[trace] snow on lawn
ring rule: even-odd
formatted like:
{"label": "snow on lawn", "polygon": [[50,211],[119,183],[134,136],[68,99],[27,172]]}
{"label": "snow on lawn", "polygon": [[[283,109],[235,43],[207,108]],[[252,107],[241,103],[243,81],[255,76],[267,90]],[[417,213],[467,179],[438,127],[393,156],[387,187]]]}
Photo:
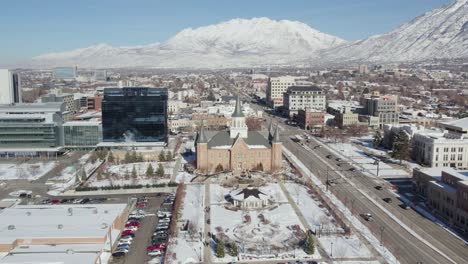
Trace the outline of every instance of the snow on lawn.
{"label": "snow on lawn", "polygon": [[[229,240],[236,241],[239,246],[240,256],[241,260],[252,259],[274,259],[281,257],[293,259],[294,255],[299,258],[321,258],[318,252],[311,256],[307,256],[303,250],[298,247],[295,251],[291,244],[296,239],[294,231],[294,226],[299,228],[303,231],[305,231],[293,209],[289,204],[280,204],[277,208],[271,209],[251,211],[244,211],[240,210],[236,211],[228,210],[222,205],[211,205],[211,232],[219,236],[223,234],[227,236]],[[214,258],[218,261],[235,261],[235,258],[226,255],[223,259]],[[274,251],[275,247],[283,248],[279,251]],[[251,219],[246,222],[246,217]],[[249,249],[256,251],[252,253]]]}
{"label": "snow on lawn", "polygon": [[[136,163],[132,163],[116,165],[112,165],[108,167],[108,172],[123,176],[128,171],[129,174],[131,174],[133,169],[133,167],[135,167],[137,174],[141,176],[146,175],[146,171],[150,163],[155,173],[159,165],[159,162],[138,162]],[[164,173],[167,175],[172,175],[175,164],[175,162],[161,162],[162,165],[164,169]]]}
{"label": "snow on lawn", "polygon": [[339,236],[322,236],[318,238],[320,242],[325,250],[329,255],[333,252],[333,257],[338,258],[368,258],[373,257],[371,253],[365,245],[361,242],[357,236],[353,235],[349,237]]}
{"label": "snow on lawn", "polygon": [[[229,194],[233,196],[237,195],[241,190],[242,192],[243,187],[237,188],[226,188],[220,185],[216,184],[211,184],[210,189],[210,203],[213,204],[227,203],[228,202],[224,199],[225,195]],[[286,203],[287,200],[278,184],[268,184],[260,187],[258,189],[265,194],[274,202],[282,203]]]}
{"label": "snow on lawn", "polygon": [[[377,172],[377,166],[378,165],[374,164],[375,160],[369,157],[361,150],[351,144],[347,143],[343,143],[331,144],[326,144],[335,150],[335,154],[351,159],[355,163],[359,164],[359,166],[369,171],[375,176]],[[379,177],[407,177],[410,175],[406,171],[399,169],[395,169],[386,163],[379,161]]]}
{"label": "snow on lawn", "polygon": [[4,163],[0,164],[0,180],[13,180],[18,179],[35,180],[40,178],[52,169],[53,169],[57,162],[37,162],[35,163],[24,163],[20,164],[8,163]]}
{"label": "snow on lawn", "polygon": [[185,172],[181,171],[183,172],[178,172],[178,174],[176,176],[175,182],[180,183],[188,183],[196,176],[193,174],[191,174],[187,172]]}
{"label": "snow on lawn", "polygon": [[328,213],[327,209],[323,208],[319,200],[311,197],[306,187],[295,183],[285,183],[286,188],[290,194],[292,198],[299,208],[304,217],[309,224],[312,229],[318,229],[322,226],[327,226],[331,227],[335,224],[335,219]]}
{"label": "snow on lawn", "polygon": [[62,172],[57,176],[49,179],[49,180],[45,183],[50,185],[50,189],[52,189],[47,193],[50,195],[57,195],[67,189],[75,183],[76,178],[75,176],[77,172],[76,167],[72,166],[69,166],[62,170]]}
{"label": "snow on lawn", "polygon": [[[187,231],[179,231],[176,238],[172,237],[170,239],[168,252],[165,263],[179,263],[202,262],[199,260],[203,259],[203,244],[199,236],[190,237]],[[186,194],[182,206],[183,207],[178,221],[184,222],[188,220],[194,225],[194,229],[200,232],[204,233],[204,211],[203,200],[205,190],[204,189],[204,185],[194,184],[186,184]],[[175,254],[176,259],[173,258],[170,254]]]}

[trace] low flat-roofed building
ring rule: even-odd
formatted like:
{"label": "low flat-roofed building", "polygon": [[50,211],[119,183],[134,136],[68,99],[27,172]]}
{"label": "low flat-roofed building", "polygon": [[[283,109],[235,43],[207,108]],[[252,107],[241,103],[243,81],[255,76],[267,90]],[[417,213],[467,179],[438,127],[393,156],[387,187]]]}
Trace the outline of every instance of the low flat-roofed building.
{"label": "low flat-roofed building", "polygon": [[96,147],[102,140],[102,125],[100,121],[71,121],[63,124],[64,136],[65,147],[67,148],[87,150],[96,148]]}
{"label": "low flat-roofed building", "polygon": [[109,251],[112,247],[125,223],[129,212],[127,204],[88,204],[84,205],[20,205],[4,209],[0,213],[0,256],[9,253],[0,259],[0,263],[53,263],[60,261],[57,263],[104,263],[109,256]]}

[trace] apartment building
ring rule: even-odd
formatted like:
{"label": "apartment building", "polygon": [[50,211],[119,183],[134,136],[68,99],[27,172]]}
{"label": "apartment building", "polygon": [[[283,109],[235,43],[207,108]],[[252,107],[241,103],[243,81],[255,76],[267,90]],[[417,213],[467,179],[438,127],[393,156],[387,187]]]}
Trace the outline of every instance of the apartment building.
{"label": "apartment building", "polygon": [[391,95],[387,95],[381,96],[377,93],[369,98],[364,98],[362,102],[365,108],[366,114],[374,116],[379,117],[380,128],[383,128],[383,125],[390,124],[394,125],[399,123],[399,119],[398,100],[397,96]]}
{"label": "apartment building", "polygon": [[288,114],[291,118],[298,114],[298,110],[303,110],[307,108],[321,110],[325,110],[326,104],[326,98],[325,94],[322,89],[316,86],[291,86],[286,91],[283,96],[283,101],[285,109],[288,111]]}
{"label": "apartment building", "polygon": [[443,219],[454,227],[454,228],[464,232],[468,231],[468,171],[456,170],[452,168],[431,168],[421,170],[415,169],[413,172],[413,178],[415,182],[416,190],[419,194],[427,199],[426,203],[429,208],[433,209],[433,211],[438,217]]}
{"label": "apartment building", "polygon": [[42,97],[41,98],[41,102],[43,103],[56,102],[61,103],[65,103],[66,107],[66,110],[72,113],[73,114],[77,113],[80,109],[80,104],[79,100],[76,101],[73,94],[65,93],[63,94],[59,92],[55,92]]}
{"label": "apartment building", "polygon": [[278,77],[272,77],[269,79],[268,86],[266,91],[266,95],[267,103],[270,107],[275,108],[283,106],[283,95],[287,90],[291,86],[295,86],[297,81],[307,79],[307,77],[293,76],[282,76]]}

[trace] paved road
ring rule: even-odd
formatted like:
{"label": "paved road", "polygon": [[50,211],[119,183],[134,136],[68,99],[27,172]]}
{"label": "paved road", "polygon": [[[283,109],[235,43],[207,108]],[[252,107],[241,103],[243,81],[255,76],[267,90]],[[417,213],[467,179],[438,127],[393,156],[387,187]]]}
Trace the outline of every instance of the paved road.
{"label": "paved road", "polygon": [[[211,239],[208,234],[209,231],[210,233],[210,224],[208,224],[207,220],[212,218],[210,216],[210,211],[205,211],[204,235],[203,238],[205,242],[208,242],[208,244],[204,246],[203,257],[203,263],[208,263],[208,264],[212,263],[211,260]],[[204,205],[205,209],[206,207],[210,208],[210,180],[206,180],[205,183]]]}

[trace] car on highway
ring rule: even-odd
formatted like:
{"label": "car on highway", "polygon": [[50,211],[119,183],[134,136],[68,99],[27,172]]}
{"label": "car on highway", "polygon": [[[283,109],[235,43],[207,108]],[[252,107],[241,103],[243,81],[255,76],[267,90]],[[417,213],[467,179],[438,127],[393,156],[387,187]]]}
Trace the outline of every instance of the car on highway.
{"label": "car on highway", "polygon": [[337,161],[339,162],[343,160],[340,158],[336,158],[336,162]]}
{"label": "car on highway", "polygon": [[349,169],[349,171],[354,172],[356,169],[353,167]]}
{"label": "car on highway", "polygon": [[138,229],[138,227],[136,226],[128,226],[130,227],[126,227],[125,226],[124,231],[128,230],[135,231],[139,230]]}
{"label": "car on highway", "polygon": [[382,186],[378,185],[374,187],[376,188],[374,189],[381,190],[383,189]]}
{"label": "car on highway", "polygon": [[128,221],[125,225],[125,227],[129,227],[134,226],[139,227],[140,225],[141,224],[137,221]]}
{"label": "car on highway", "polygon": [[372,221],[373,219],[373,218],[372,214],[368,213],[364,213],[363,215],[362,213],[362,217],[367,221]]}
{"label": "car on highway", "polygon": [[402,209],[406,209],[405,210],[410,208],[410,206],[408,204],[404,203],[403,203],[399,205]]}
{"label": "car on highway", "polygon": [[389,197],[388,197],[381,199],[387,203],[391,203],[392,201],[393,200]]}
{"label": "car on highway", "polygon": [[330,159],[334,156],[331,155],[327,155],[326,158]]}

